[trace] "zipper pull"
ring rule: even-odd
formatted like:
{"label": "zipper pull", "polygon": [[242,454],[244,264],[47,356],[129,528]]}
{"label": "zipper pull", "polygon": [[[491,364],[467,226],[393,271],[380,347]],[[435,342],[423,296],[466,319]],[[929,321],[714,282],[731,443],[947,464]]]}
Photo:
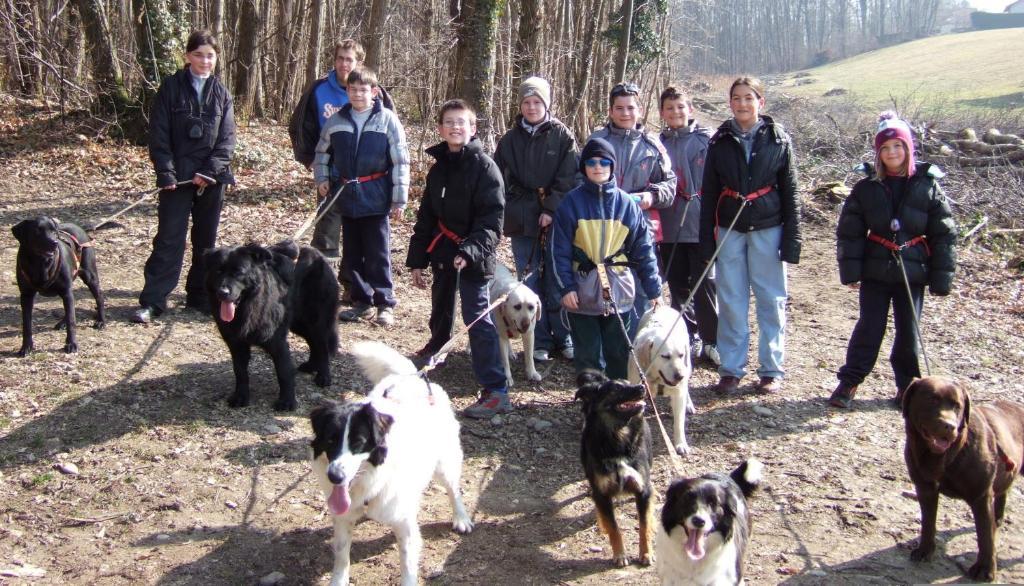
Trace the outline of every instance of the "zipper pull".
{"label": "zipper pull", "polygon": [[447,187],[442,187],[441,199],[443,200],[445,196],[446,188]]}

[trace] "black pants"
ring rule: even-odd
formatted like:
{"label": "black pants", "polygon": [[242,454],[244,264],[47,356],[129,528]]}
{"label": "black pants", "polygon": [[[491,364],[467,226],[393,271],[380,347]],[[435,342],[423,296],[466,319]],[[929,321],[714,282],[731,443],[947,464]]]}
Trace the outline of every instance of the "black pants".
{"label": "black pants", "polygon": [[[672,307],[681,311],[681,305],[689,296],[693,285],[700,276],[704,266],[700,259],[698,243],[660,243],[659,248],[659,263],[662,275],[667,275]],[[717,339],[718,313],[715,277],[712,269],[701,284],[693,299],[694,309],[682,312],[692,339],[696,333],[705,344],[715,345]],[[666,265],[672,255],[671,266]],[[676,251],[672,257],[673,245]]]}
{"label": "black pants", "polygon": [[[332,205],[314,227],[314,231],[311,241],[310,246],[319,251],[327,258],[339,258],[344,254],[341,245],[343,226],[340,198],[343,196],[339,196]],[[345,263],[342,259],[339,264],[338,280],[346,290],[352,290],[352,277],[345,269]],[[332,183],[327,198],[331,197],[337,188],[336,184]],[[318,200],[318,205],[322,202],[323,197]]]}
{"label": "black pants", "polygon": [[[839,380],[851,385],[859,385],[871,371],[875,363],[886,331],[890,304],[892,305],[895,328],[895,337],[890,356],[890,362],[894,373],[897,391],[905,389],[920,372],[917,353],[919,342],[913,321],[914,316],[908,297],[905,285],[901,283],[892,284],[875,281],[862,281],[859,291],[860,314],[848,345],[845,364],[838,372]],[[922,315],[924,290],[923,286],[911,284],[911,293],[917,316]]]}
{"label": "black pants", "polygon": [[157,233],[153,240],[153,250],[145,264],[144,273],[145,283],[139,298],[140,305],[156,307],[160,312],[166,310],[167,298],[177,285],[182,267],[190,215],[192,220],[191,236],[192,248],[192,261],[185,286],[187,304],[206,300],[204,261],[202,256],[205,251],[216,246],[216,238],[223,202],[224,184],[206,186],[201,196],[194,185],[179,186],[174,190],[162,190],[159,196]]}
{"label": "black pants", "polygon": [[387,214],[357,218],[342,217],[343,254],[340,271],[351,279],[351,301],[377,306],[395,307],[396,303],[393,294],[390,254],[390,228]]}

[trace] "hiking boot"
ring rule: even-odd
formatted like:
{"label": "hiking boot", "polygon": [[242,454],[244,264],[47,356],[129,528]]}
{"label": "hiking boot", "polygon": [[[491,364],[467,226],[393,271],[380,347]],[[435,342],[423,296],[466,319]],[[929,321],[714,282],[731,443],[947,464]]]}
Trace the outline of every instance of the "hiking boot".
{"label": "hiking boot", "polygon": [[574,346],[564,346],[560,351],[563,358],[570,361],[574,360]]}
{"label": "hiking boot", "polygon": [[378,325],[385,327],[389,327],[395,324],[395,320],[393,310],[391,307],[383,306],[378,308],[377,309],[376,318],[375,320]]}
{"label": "hiking boot", "polygon": [[364,319],[369,319],[375,316],[375,308],[370,304],[363,302],[356,302],[351,309],[346,310],[339,313],[338,320],[345,322],[357,322]]}
{"label": "hiking boot", "polygon": [[727,395],[736,394],[738,391],[740,382],[740,378],[726,375],[721,377],[719,383],[712,388],[714,392],[720,395]]}
{"label": "hiking boot", "polygon": [[857,385],[851,385],[844,382],[840,382],[829,398],[829,405],[838,408],[848,409],[852,407],[852,403],[858,387]]}
{"label": "hiking boot", "polygon": [[782,390],[782,379],[778,377],[762,376],[764,377],[760,377],[759,381],[755,387],[755,391],[762,394],[776,394]]}
{"label": "hiking boot", "polygon": [[512,412],[513,408],[506,392],[493,391],[483,390],[477,402],[463,411],[463,416],[476,419],[491,419],[494,415]]}
{"label": "hiking boot", "polygon": [[721,365],[721,356],[715,344],[704,344],[701,354],[714,365],[717,367]]}
{"label": "hiking boot", "polygon": [[540,362],[547,362],[551,360],[551,358],[548,350],[544,349],[535,349],[533,353],[533,360]]}
{"label": "hiking boot", "polygon": [[129,320],[131,323],[146,324],[150,323],[152,319],[160,315],[162,312],[154,306],[144,306],[137,309],[130,315]]}

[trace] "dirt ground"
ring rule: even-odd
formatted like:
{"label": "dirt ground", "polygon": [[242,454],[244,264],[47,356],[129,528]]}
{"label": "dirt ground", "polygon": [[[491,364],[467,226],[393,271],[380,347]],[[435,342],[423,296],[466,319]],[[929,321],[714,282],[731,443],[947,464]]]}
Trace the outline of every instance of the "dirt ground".
{"label": "dirt ground", "polygon": [[[224,401],[233,384],[229,356],[210,318],[185,310],[180,289],[171,297],[174,309],[148,326],[129,324],[155,228],[155,207],[146,204],[125,215],[122,228],[98,232],[95,239],[110,320],[105,330],[90,329],[95,305],[83,286],[76,287],[80,352],[62,354],[63,334],[50,329],[61,315],[59,300],[44,300],[35,308],[36,354],[17,359],[21,333],[15,272],[16,243],[6,227],[39,213],[87,224],[132,201],[134,190],[148,188],[152,179],[143,149],[99,142],[37,115],[14,117],[7,111],[0,122],[0,194],[0,375],[0,584],[253,584],[272,572],[281,572],[284,584],[326,584],[332,562],[330,520],[307,463],[308,411],[321,400],[357,396],[367,388],[346,351],[358,339],[379,339],[410,353],[427,339],[428,293],[413,289],[409,275],[396,266],[397,326],[387,330],[368,324],[340,325],[341,352],[332,365],[336,382],[325,390],[299,374],[297,412],[282,414],[270,409],[277,390],[269,361],[259,352],[253,360],[253,406],[231,410]],[[718,376],[704,364],[696,370],[691,387],[697,411],[687,426],[693,453],[681,463],[684,475],[729,470],[752,455],[766,463],[766,487],[751,501],[756,524],[746,566],[750,584],[956,583],[974,559],[977,544],[967,504],[941,499],[938,528],[940,545],[932,562],[910,563],[909,549],[917,538],[919,513],[903,461],[903,422],[889,400],[896,390],[884,355],[849,413],[825,407],[856,316],[856,293],[837,284],[831,225],[808,225],[803,260],[791,268],[785,390],[780,396],[713,397],[709,389]],[[421,576],[436,584],[656,584],[652,567],[612,568],[608,540],[599,533],[578,458],[580,415],[573,398],[571,364],[557,360],[542,383],[514,388],[515,412],[499,423],[463,420],[464,492],[477,526],[472,534],[460,537],[449,530],[450,513],[442,490],[429,489],[420,517],[425,540]],[[969,384],[975,400],[1024,399],[1022,278],[993,253],[975,248],[961,252],[957,288],[948,298],[927,297],[923,329],[934,371],[952,374]],[[243,129],[239,187],[228,195],[221,231],[222,244],[275,241],[292,233],[310,211],[310,182],[288,156],[285,132],[280,126]],[[397,583],[399,572],[395,538],[383,526],[367,521],[356,530],[352,573],[355,584]],[[1017,484],[997,543],[1001,581],[1024,583],[1024,500]],[[465,345],[436,376],[461,409],[475,400]],[[659,501],[674,473],[663,443],[657,435],[654,479]],[[625,500],[618,506],[631,554],[637,549],[635,508]],[[402,266],[410,223],[397,225],[392,252]],[[308,349],[296,338],[292,348],[301,360]],[[539,432],[530,426],[537,418],[554,424]],[[657,405],[669,417],[667,401]]]}

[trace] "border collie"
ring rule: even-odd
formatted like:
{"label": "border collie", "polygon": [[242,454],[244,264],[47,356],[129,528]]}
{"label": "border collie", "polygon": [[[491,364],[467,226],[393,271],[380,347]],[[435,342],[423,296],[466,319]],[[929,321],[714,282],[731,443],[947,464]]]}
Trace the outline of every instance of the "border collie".
{"label": "border collie", "polygon": [[700,477],[676,480],[668,489],[655,544],[657,571],[664,585],[671,586],[696,585],[735,585],[743,583],[744,554],[751,534],[752,519],[746,500],[760,486],[763,466],[757,459],[747,459],[728,476],[718,473],[709,473]]}
{"label": "border collie", "polygon": [[398,352],[378,342],[362,342],[352,350],[363,372],[375,386],[365,399],[346,403],[321,405],[311,412],[313,465],[334,521],[334,564],[330,585],[337,586],[349,583],[351,532],[358,521],[367,517],[391,526],[396,535],[401,559],[401,585],[414,586],[417,582],[422,540],[417,520],[421,498],[432,477],[436,477],[447,489],[454,515],[452,528],[459,533],[468,533],[474,527],[461,499],[460,484],[463,456],[459,436],[459,426],[446,393],[437,385],[429,385],[417,375],[414,365]]}

